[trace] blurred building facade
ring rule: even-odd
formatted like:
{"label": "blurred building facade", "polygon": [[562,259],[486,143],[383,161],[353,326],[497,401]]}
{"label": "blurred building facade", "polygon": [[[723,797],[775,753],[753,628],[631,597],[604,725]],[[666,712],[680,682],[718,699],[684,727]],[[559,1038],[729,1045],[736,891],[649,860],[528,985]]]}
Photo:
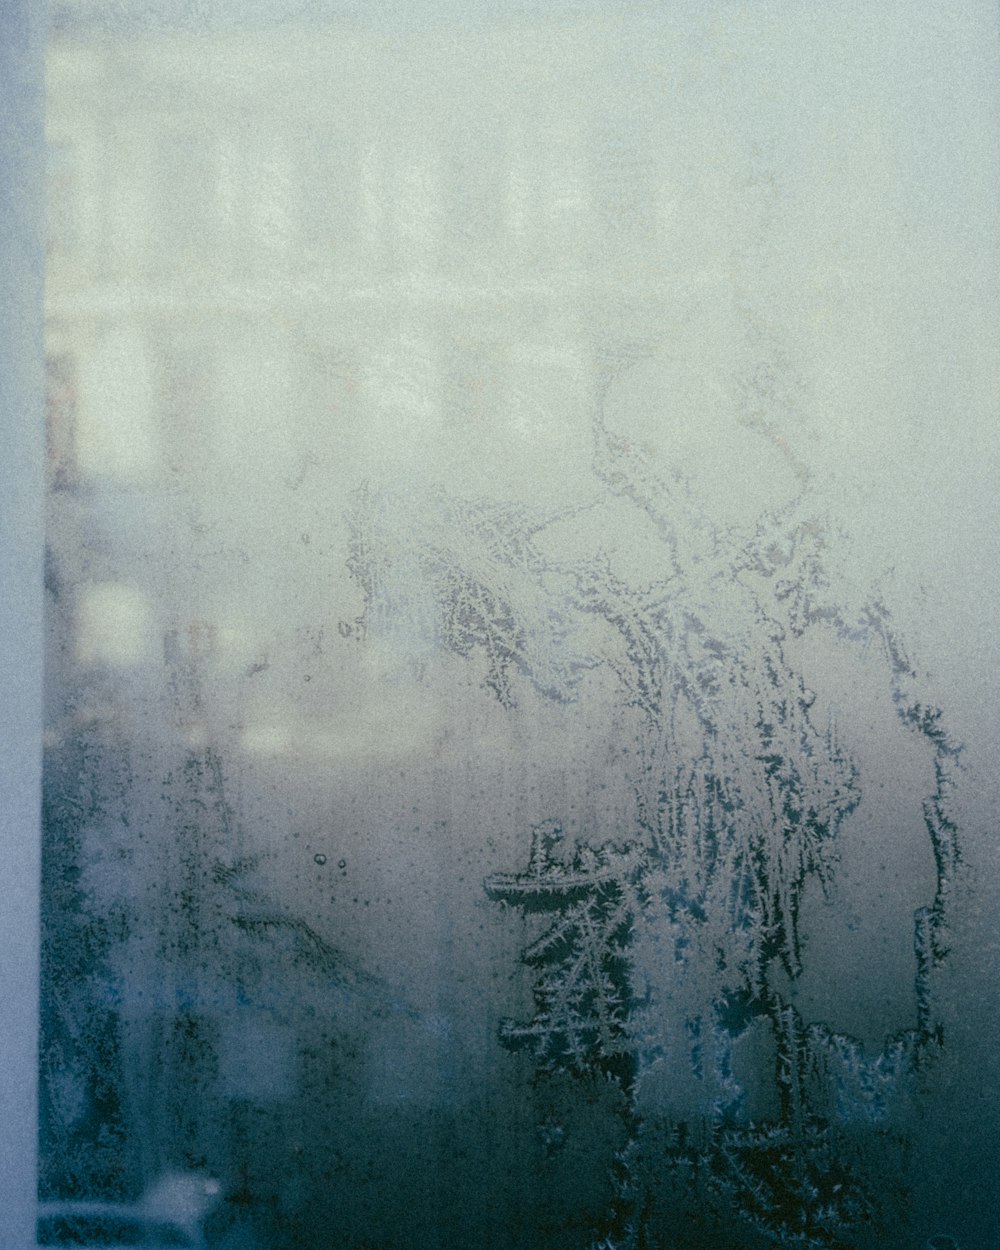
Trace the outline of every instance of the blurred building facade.
{"label": "blurred building facade", "polygon": [[[49,1189],[137,1190],[167,1167],[219,1172],[258,1222],[301,1216],[332,1165],[303,1169],[303,1150],[339,1159],[351,1134],[371,1138],[382,1117],[466,1116],[465,1136],[495,1157],[480,1102],[517,1141],[525,1119],[496,1066],[492,1031],[439,988],[454,924],[438,868],[452,853],[444,836],[414,856],[415,894],[386,827],[400,820],[387,778],[433,771],[445,735],[480,734],[479,710],[428,696],[418,677],[423,640],[396,634],[359,656],[352,633],[361,605],[345,569],[342,513],[358,481],[377,476],[402,488],[442,481],[476,494],[557,508],[571,504],[589,465],[589,414],[602,385],[662,325],[664,303],[712,284],[711,267],[679,277],[668,247],[678,228],[675,180],[702,176],[623,89],[590,106],[591,80],[610,75],[600,23],[511,24],[489,31],[397,34],[357,24],[187,35],[175,28],[114,38],[75,23],[68,9],[50,47],[48,94],[48,609],[47,750],[50,979],[44,1060]],[[528,1154],[506,1169],[510,1207],[492,1236],[533,1225],[524,1194],[544,1190]],[[340,1170],[368,1168],[372,1195],[355,1205],[355,1230],[392,1216],[374,1145]],[[457,1200],[444,1183],[396,1196],[431,1225]],[[370,902],[375,930],[408,929],[411,949],[371,959],[372,938],[353,916]],[[470,981],[491,979],[497,935],[472,959]],[[72,857],[79,873],[76,891],[55,884]],[[331,876],[349,919],[331,919]],[[555,72],[568,47],[576,71]],[[309,874],[286,864],[304,850]],[[271,1153],[270,1181],[253,1160]],[[432,1130],[444,1151],[448,1120]]]}
{"label": "blurred building facade", "polygon": [[[573,29],[513,26],[482,33],[397,37],[358,26],[78,41],[65,28],[51,50],[49,96],[49,427],[52,539],[57,564],[89,527],[68,646],[70,667],[159,668],[167,645],[212,666],[213,681],[243,672],[265,649],[276,606],[309,595],[306,569],[337,502],[330,494],[368,472],[462,479],[470,490],[558,500],[587,461],[590,405],[615,356],[658,334],[680,291],[712,287],[712,268],[679,272],[672,247],[698,227],[678,220],[677,182],[700,176],[665,129],[628,96],[588,108],[588,87],[608,70],[600,22]],[[202,556],[174,575],[147,553],[180,547]],[[274,501],[298,521],[297,546],[275,537]],[[576,72],[553,74],[568,37]],[[267,735],[247,717],[248,743]]]}

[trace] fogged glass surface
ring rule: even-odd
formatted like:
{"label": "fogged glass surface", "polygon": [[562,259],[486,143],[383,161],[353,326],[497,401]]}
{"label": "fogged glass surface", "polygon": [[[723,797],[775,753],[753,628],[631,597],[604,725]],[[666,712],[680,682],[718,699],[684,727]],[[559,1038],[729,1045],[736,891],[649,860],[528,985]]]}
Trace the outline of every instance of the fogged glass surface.
{"label": "fogged glass surface", "polygon": [[991,982],[990,716],[977,691],[997,652],[989,626],[997,585],[982,541],[995,519],[995,67],[988,5],[939,20],[934,5],[786,5],[208,6],[63,0],[53,6],[48,75],[48,638],[40,1193],[44,1244],[573,1250],[988,1246],[993,1228]]}

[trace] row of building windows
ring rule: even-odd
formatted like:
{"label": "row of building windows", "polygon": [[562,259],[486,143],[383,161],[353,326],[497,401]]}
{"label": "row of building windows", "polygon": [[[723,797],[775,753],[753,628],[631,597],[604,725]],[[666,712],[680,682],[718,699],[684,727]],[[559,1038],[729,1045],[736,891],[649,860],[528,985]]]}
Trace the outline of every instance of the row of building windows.
{"label": "row of building windows", "polygon": [[579,261],[619,238],[652,240],[665,213],[667,175],[629,132],[610,128],[595,141],[547,145],[536,136],[519,150],[501,136],[422,136],[417,140],[364,135],[254,139],[157,128],[144,134],[53,140],[49,147],[48,243],[51,259],[70,258],[108,269],[136,265],[155,270],[198,255],[208,263],[249,269],[279,263],[295,268],[324,262],[339,267],[469,264],[494,248],[507,261]]}
{"label": "row of building windows", "polygon": [[47,440],[50,489],[70,489],[89,479],[147,480],[176,473],[196,487],[201,474],[218,472],[219,464],[241,444],[252,458],[254,445],[273,471],[282,464],[290,483],[300,474],[303,448],[364,456],[366,446],[419,434],[459,439],[465,434],[538,443],[540,450],[563,426],[585,424],[592,367],[586,346],[570,340],[547,346],[410,333],[315,352],[276,344],[265,336],[217,335],[197,324],[111,327],[102,334],[55,339],[47,361]]}

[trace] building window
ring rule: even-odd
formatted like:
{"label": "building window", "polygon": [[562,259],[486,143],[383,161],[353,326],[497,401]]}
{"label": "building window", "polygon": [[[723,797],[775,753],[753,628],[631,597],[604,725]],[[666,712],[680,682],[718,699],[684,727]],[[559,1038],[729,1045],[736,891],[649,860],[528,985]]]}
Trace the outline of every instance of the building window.
{"label": "building window", "polygon": [[[211,133],[203,129],[176,129],[147,121],[152,131],[152,168],[148,193],[154,208],[154,221],[147,242],[151,250],[148,261],[159,270],[175,270],[179,262],[186,263],[198,256],[204,264],[215,261],[220,223],[217,208],[219,181],[218,149]],[[261,187],[270,187],[265,178]]]}
{"label": "building window", "polygon": [[211,457],[207,455],[209,427],[216,398],[217,326],[203,322],[195,325],[160,324],[151,333],[157,344],[154,360],[156,398],[155,407],[166,468],[176,483],[182,485],[208,468]]}
{"label": "building window", "polygon": [[595,116],[590,133],[590,175],[596,222],[600,235],[599,247],[608,243],[638,245],[652,243],[658,208],[658,189],[654,175],[655,157],[648,126],[643,125],[641,117],[631,114]]}
{"label": "building window", "polygon": [[69,489],[76,480],[77,371],[75,356],[70,352],[60,352],[48,356],[46,364],[46,432],[47,478],[50,491],[59,491]]}
{"label": "building window", "polygon": [[79,209],[79,193],[76,146],[70,142],[50,142],[47,146],[47,179],[46,244],[50,258],[67,255],[74,251],[79,241],[80,226]]}

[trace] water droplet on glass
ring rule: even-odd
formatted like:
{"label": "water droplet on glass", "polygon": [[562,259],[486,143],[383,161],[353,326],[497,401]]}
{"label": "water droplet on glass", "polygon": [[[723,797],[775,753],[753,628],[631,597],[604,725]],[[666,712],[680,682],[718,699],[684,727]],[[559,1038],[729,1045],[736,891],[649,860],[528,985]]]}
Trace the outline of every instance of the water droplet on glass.
{"label": "water droplet on glass", "polygon": [[316,864],[321,866],[326,864],[327,860],[326,854],[318,853],[314,855],[314,861]]}

